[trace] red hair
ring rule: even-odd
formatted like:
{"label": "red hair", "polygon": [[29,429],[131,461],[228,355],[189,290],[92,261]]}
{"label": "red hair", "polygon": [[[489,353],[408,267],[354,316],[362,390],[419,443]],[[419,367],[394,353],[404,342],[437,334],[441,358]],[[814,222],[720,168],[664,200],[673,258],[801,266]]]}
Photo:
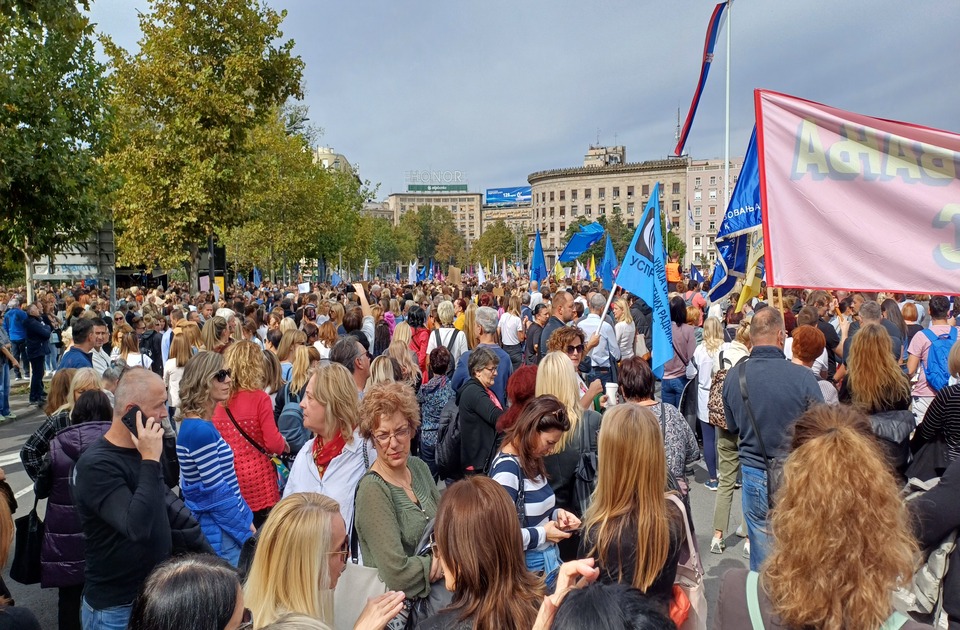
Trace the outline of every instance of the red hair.
{"label": "red hair", "polygon": [[497,422],[496,429],[498,433],[506,431],[513,425],[528,403],[535,395],[537,365],[525,365],[517,369],[508,380],[506,392],[510,406],[500,417]]}

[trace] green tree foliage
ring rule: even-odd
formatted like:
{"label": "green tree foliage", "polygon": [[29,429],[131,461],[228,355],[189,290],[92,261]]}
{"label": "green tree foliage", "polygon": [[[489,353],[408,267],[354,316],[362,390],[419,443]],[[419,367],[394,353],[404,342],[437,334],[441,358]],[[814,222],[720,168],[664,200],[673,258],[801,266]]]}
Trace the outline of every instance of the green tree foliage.
{"label": "green tree foliage", "polygon": [[116,112],[115,139],[106,161],[123,180],[114,203],[120,263],[173,266],[185,262],[195,271],[199,248],[208,236],[244,224],[252,209],[244,205],[245,189],[255,181],[257,171],[252,166],[258,145],[249,138],[288,98],[301,96],[302,60],[292,54],[293,41],[282,41],[281,22],[285,16],[254,0],[151,0],[151,11],[139,17],[143,35],[133,56],[107,40],[104,45],[114,64],[117,88],[112,102]]}
{"label": "green tree foliage", "polygon": [[109,81],[104,77],[104,67],[96,61],[92,28],[75,4],[66,1],[38,0],[0,0],[0,123],[0,243],[0,247],[22,262],[24,257],[51,254],[90,235],[104,220],[102,204],[106,182],[100,159],[104,148]]}
{"label": "green tree foliage", "polygon": [[[492,264],[495,255],[498,260],[513,260],[516,256],[517,234],[502,220],[498,220],[492,225],[486,228],[481,236],[474,244],[470,256],[473,259],[480,262],[486,266]],[[528,247],[526,234],[520,234],[521,258],[526,259]]]}
{"label": "green tree foliage", "polygon": [[402,238],[409,238],[414,245],[412,254],[423,262],[433,258],[436,262],[446,265],[452,262],[463,264],[467,258],[465,239],[456,229],[453,214],[445,208],[433,206],[422,206],[401,216],[399,230]]}

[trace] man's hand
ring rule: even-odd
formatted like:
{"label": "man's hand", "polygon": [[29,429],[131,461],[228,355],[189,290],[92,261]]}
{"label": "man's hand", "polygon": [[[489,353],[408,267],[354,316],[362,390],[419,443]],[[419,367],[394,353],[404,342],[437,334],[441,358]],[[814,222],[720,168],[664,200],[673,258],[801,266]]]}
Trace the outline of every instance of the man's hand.
{"label": "man's hand", "polygon": [[556,588],[554,594],[544,597],[532,630],[548,630],[552,625],[555,614],[567,593],[573,588],[581,588],[595,581],[599,576],[599,569],[595,568],[593,558],[569,561],[561,565],[558,574]]}
{"label": "man's hand", "polygon": [[584,349],[584,356],[598,346],[600,341],[600,335],[599,330],[591,336]]}
{"label": "man's hand", "polygon": [[153,418],[149,418],[143,420],[141,412],[137,411],[137,435],[131,434],[134,444],[140,453],[143,460],[150,460],[159,462],[163,447],[163,441],[164,431],[162,425]]}

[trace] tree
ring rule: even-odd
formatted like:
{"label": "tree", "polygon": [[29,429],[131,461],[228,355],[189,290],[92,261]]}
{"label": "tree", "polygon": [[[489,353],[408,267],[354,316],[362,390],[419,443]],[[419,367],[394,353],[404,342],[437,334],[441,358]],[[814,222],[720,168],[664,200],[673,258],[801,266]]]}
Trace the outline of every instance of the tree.
{"label": "tree", "polygon": [[0,247],[16,256],[16,260],[55,253],[87,237],[101,225],[105,216],[102,203],[108,183],[100,160],[105,142],[109,82],[104,75],[105,67],[96,61],[92,28],[74,3],[48,0],[34,2],[2,0],[0,17],[0,72],[5,79],[0,86],[0,206],[4,219],[0,224]]}
{"label": "tree", "polygon": [[485,229],[480,238],[474,243],[471,254],[472,258],[486,265],[491,264],[495,256],[500,260],[504,260],[516,257],[516,236],[502,219]]}
{"label": "tree", "polygon": [[465,252],[465,242],[462,236],[456,229],[452,213],[445,208],[433,206],[421,206],[415,210],[404,214],[400,220],[400,227],[414,242],[414,256],[424,261],[434,258],[438,262],[448,263],[452,261],[462,262]]}
{"label": "tree", "polygon": [[[605,236],[589,248],[580,258],[586,267],[592,255],[595,259],[598,269],[605,253],[606,241],[606,235],[610,236],[614,251],[619,263],[631,242],[635,231],[628,227],[623,221],[619,206],[614,206],[610,214],[603,214],[596,221],[605,229]],[[573,223],[568,226],[565,236],[567,242],[578,232],[581,226],[592,223],[592,220],[581,216]]]}
{"label": "tree", "polygon": [[107,163],[123,180],[114,200],[118,250],[121,263],[173,266],[186,262],[195,285],[200,245],[218,230],[228,230],[245,223],[250,211],[243,204],[244,192],[251,182],[251,132],[270,118],[289,97],[301,97],[302,60],[292,55],[293,41],[281,42],[280,24],[285,16],[254,0],[151,0],[151,12],[140,16],[142,35],[137,54],[131,55],[106,39],[105,48],[113,62],[117,87],[112,103],[116,111],[115,141],[107,155]]}

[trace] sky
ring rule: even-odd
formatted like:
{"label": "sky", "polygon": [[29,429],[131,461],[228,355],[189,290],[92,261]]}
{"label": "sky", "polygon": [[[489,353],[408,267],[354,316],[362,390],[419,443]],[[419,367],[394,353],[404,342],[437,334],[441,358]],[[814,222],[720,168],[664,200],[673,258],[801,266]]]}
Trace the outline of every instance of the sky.
{"label": "sky", "polygon": [[[281,28],[305,63],[304,85],[311,123],[324,130],[317,144],[332,147],[359,168],[360,178],[379,184],[378,199],[405,189],[408,171],[462,171],[473,191],[526,184],[530,172],[581,165],[589,145],[625,145],[629,162],[663,158],[673,153],[678,113],[685,118],[700,70],[704,36],[715,2],[708,0],[542,0],[465,2],[376,0],[269,0],[269,6],[289,12]],[[724,156],[724,75],[730,58],[730,155],[743,155],[754,123],[753,89],[770,89],[863,114],[960,132],[960,84],[958,77],[960,6],[959,0],[802,0],[735,0],[728,23],[732,40],[730,53],[722,30],[710,75],[685,150],[696,159]],[[93,0],[90,14],[98,29],[130,51],[141,37],[137,14],[150,8],[144,0]]]}

